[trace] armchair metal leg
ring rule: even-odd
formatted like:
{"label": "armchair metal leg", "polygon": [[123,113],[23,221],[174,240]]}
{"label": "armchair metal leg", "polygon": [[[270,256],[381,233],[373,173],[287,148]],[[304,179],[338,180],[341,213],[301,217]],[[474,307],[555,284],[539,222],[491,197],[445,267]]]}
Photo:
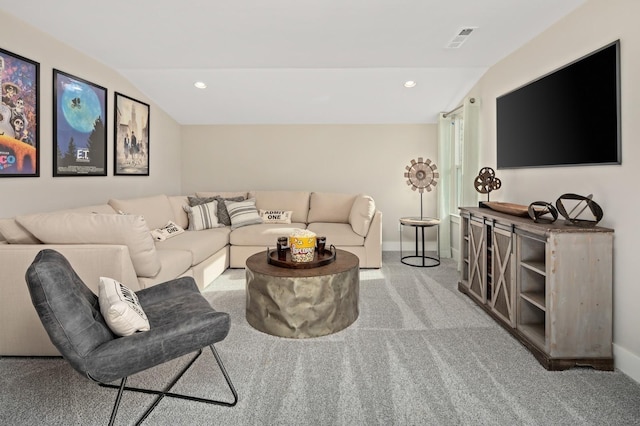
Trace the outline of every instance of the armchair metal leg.
{"label": "armchair metal leg", "polygon": [[236,405],[238,399],[238,395],[223,364],[221,359],[214,346],[210,344],[210,348],[223,375],[228,386],[232,393],[234,398],[232,402],[222,401],[169,392],[169,391],[192,365],[199,357],[203,353],[201,348],[184,368],[178,373],[164,390],[158,390],[126,386],[127,377],[123,378],[120,385],[99,383],[99,386],[118,389],[118,394],[112,412],[109,425],[112,425],[115,419],[121,399],[124,390],[142,393],[158,395],[150,406],[136,423],[137,426],[144,421],[165,396],[168,397],[225,406],[231,407]]}
{"label": "armchair metal leg", "polygon": [[109,426],[113,426],[115,422],[116,415],[121,401],[122,395],[126,385],[127,377],[124,377],[121,381],[115,403],[110,417]]}

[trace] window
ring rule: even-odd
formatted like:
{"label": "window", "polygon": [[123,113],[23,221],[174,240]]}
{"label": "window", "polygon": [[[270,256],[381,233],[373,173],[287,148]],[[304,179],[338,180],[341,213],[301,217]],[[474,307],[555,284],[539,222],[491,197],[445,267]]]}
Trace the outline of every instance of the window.
{"label": "window", "polygon": [[451,178],[450,199],[450,203],[449,210],[452,214],[457,216],[458,211],[458,207],[463,205],[463,179],[464,139],[464,120],[462,112],[461,112],[452,117],[451,125],[452,127],[450,134],[451,158],[451,168],[452,174]]}

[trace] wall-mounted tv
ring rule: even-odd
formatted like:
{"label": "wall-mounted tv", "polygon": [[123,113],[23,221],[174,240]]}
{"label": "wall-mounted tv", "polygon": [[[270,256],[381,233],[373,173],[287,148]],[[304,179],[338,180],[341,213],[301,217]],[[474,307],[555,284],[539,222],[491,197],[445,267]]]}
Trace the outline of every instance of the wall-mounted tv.
{"label": "wall-mounted tv", "polygon": [[561,68],[497,98],[497,169],[561,166],[609,164],[621,164],[620,105],[620,41],[617,40]]}

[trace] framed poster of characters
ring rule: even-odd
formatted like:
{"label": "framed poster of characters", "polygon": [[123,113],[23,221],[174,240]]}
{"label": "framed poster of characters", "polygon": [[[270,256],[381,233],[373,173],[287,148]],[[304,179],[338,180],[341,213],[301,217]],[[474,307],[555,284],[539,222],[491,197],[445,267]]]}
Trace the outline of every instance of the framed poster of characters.
{"label": "framed poster of characters", "polygon": [[30,60],[7,51],[0,48],[0,85],[2,94],[0,105],[0,177],[39,177],[39,63]]}
{"label": "framed poster of characters", "polygon": [[114,114],[114,175],[130,175],[149,176],[149,137],[150,109],[149,105],[115,91]]}
{"label": "framed poster of characters", "polygon": [[90,82],[55,69],[53,69],[53,128],[54,153],[53,158],[53,176],[107,176],[106,158],[107,154],[106,140],[107,132],[106,127],[107,89]]}

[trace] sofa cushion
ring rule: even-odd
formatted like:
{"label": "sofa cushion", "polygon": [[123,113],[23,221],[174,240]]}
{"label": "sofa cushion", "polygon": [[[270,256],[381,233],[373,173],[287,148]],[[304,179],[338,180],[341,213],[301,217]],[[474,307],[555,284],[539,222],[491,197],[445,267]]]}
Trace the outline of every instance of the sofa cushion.
{"label": "sofa cushion", "polygon": [[179,250],[185,250],[191,254],[191,266],[198,264],[229,244],[229,240],[230,228],[226,227],[197,231],[187,231],[170,239],[164,241],[156,242],[156,246],[158,250],[164,250],[168,249]]}
{"label": "sofa cushion", "polygon": [[236,229],[231,232],[229,238],[230,244],[238,246],[258,246],[275,248],[277,243],[277,238],[283,236],[289,236],[297,229],[305,229],[307,224],[301,223],[292,223],[290,224],[259,224]]}
{"label": "sofa cushion", "polygon": [[116,280],[106,277],[100,277],[99,286],[99,301],[100,311],[106,323],[114,334],[121,336],[128,336],[133,334],[138,331],[146,331],[150,330],[150,326],[149,321],[142,307],[139,302],[136,293]]}
{"label": "sofa cushion", "polygon": [[189,224],[188,229],[191,231],[196,231],[214,228],[222,226],[218,221],[217,212],[217,200],[212,200],[214,201],[193,206],[186,205],[182,207],[187,213],[189,220]]}
{"label": "sofa cushion", "polygon": [[186,229],[188,226],[188,217],[186,212],[184,211],[183,206],[188,204],[188,196],[178,195],[180,196],[168,196],[168,198],[172,208],[174,217],[175,218],[174,222],[181,227]]}
{"label": "sofa cushion", "polygon": [[168,197],[163,194],[155,196],[123,200],[119,199],[109,199],[108,204],[117,212],[127,214],[140,215],[144,217],[150,229],[160,228],[167,224],[169,220],[176,221],[173,213],[173,209]]}
{"label": "sofa cushion", "polygon": [[266,210],[280,210],[293,211],[291,222],[308,223],[308,217],[310,193],[303,191],[250,191],[249,196],[256,199],[256,208]]}
{"label": "sofa cushion", "polygon": [[118,213],[108,204],[100,204],[98,205],[84,206],[68,209],[62,210],[59,212],[67,212],[86,213],[90,213],[113,214]]}
{"label": "sofa cushion", "polygon": [[150,286],[171,280],[184,274],[191,268],[192,255],[188,250],[170,249],[157,249],[157,255],[161,267],[159,273],[153,277],[138,277],[138,282],[142,288],[147,288]]}
{"label": "sofa cushion", "polygon": [[10,244],[39,244],[42,242],[16,221],[15,218],[6,218],[4,219],[0,219],[0,233],[5,240]]}
{"label": "sofa cushion", "polygon": [[331,193],[313,192],[310,197],[310,206],[308,218],[308,223],[319,222],[345,223],[349,223],[349,216],[356,196],[352,194]]}
{"label": "sofa cushion", "polygon": [[153,239],[144,217],[136,215],[100,214],[67,212],[60,212],[56,213],[43,213],[16,217],[16,221],[44,243],[57,244],[110,244],[127,245],[133,266],[138,276],[153,277],[159,272],[160,266]]}
{"label": "sofa cushion", "polygon": [[264,223],[259,214],[255,204],[255,199],[247,199],[249,200],[235,202],[231,201],[225,201],[231,221],[231,229],[233,230],[245,226]]}
{"label": "sofa cushion", "polygon": [[280,224],[290,224],[291,222],[292,211],[276,210],[267,210],[259,209],[259,215],[263,218],[263,223]]}
{"label": "sofa cushion", "polygon": [[241,197],[244,199],[251,198],[248,195],[247,191],[206,191],[202,192],[196,192],[196,196],[201,198],[208,197],[213,197],[232,198]]}
{"label": "sofa cushion", "polygon": [[364,194],[360,194],[356,198],[353,204],[349,217],[349,223],[351,224],[353,231],[365,238],[368,233],[370,225],[376,210],[375,203],[372,197]]}
{"label": "sofa cushion", "polygon": [[326,237],[326,245],[327,249],[330,245],[341,246],[362,246],[364,243],[364,237],[355,233],[350,224],[318,222],[309,224],[307,229],[313,232],[318,236],[322,236]]}

